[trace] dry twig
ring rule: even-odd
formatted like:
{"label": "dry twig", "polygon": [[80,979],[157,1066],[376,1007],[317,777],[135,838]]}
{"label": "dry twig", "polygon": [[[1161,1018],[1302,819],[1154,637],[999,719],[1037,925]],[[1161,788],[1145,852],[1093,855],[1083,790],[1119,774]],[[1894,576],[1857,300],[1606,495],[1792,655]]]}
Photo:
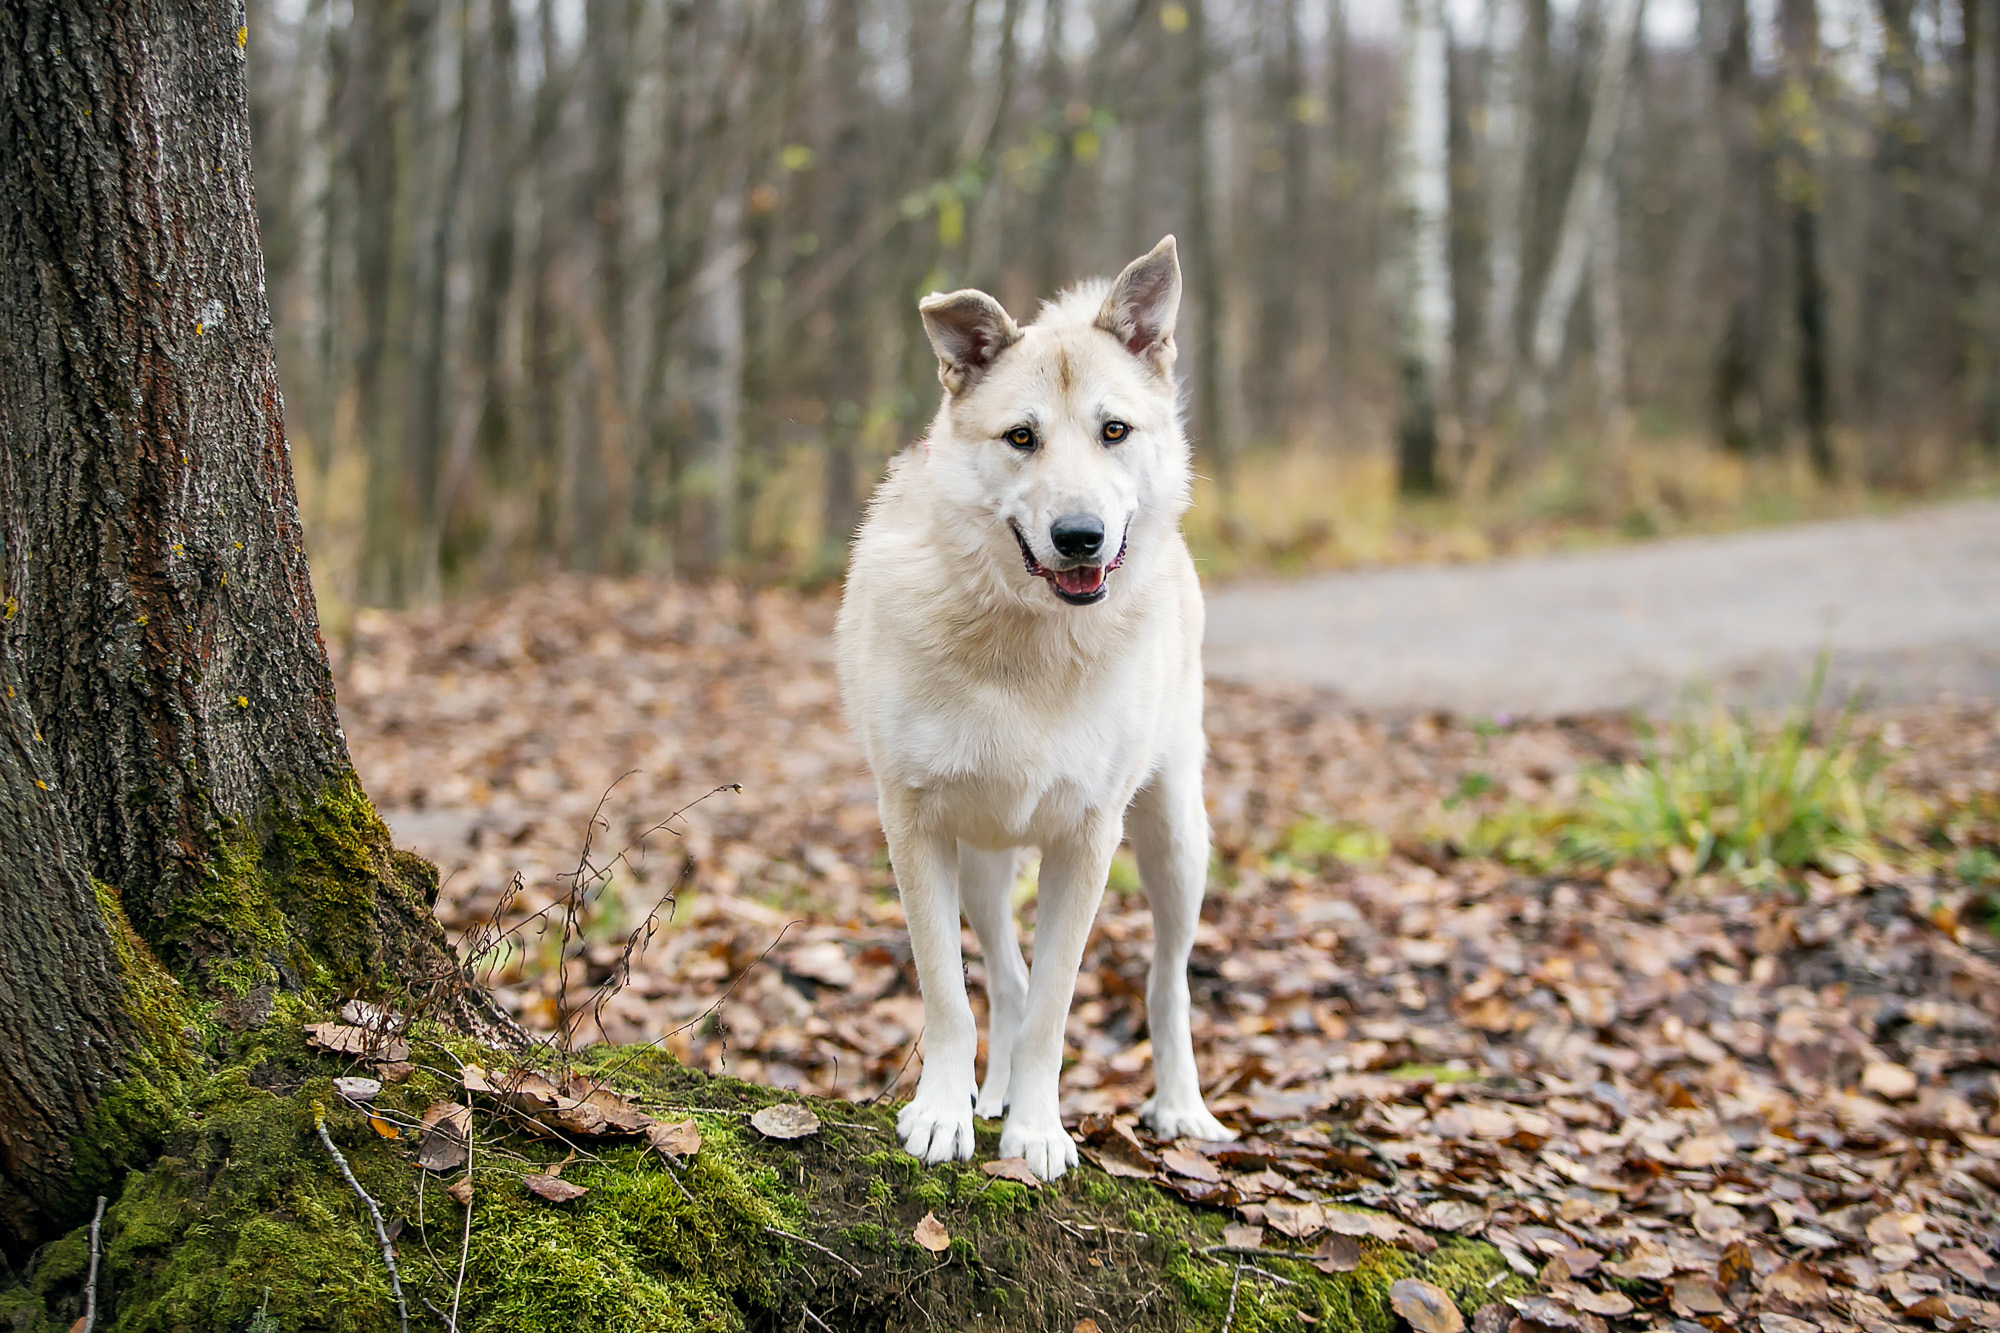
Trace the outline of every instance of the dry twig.
{"label": "dry twig", "polygon": [[1229,1333],[1233,1325],[1233,1320],[1241,1278],[1245,1265],[1245,1261],[1239,1259],[1233,1280],[1224,1323],[1222,1327],[1221,1333]]}
{"label": "dry twig", "polygon": [[858,1278],[866,1278],[857,1266],[830,1249],[816,1242],[775,1227],[765,1226],[766,1232],[787,1240],[806,1245],[827,1255],[850,1270]]}
{"label": "dry twig", "polygon": [[333,1142],[325,1127],[323,1115],[315,1113],[315,1127],[320,1140],[347,1182],[367,1208],[383,1254],[398,1312],[402,1333],[408,1333],[409,1324],[407,1307],[402,1290],[393,1250],[379,1207],[358,1181],[345,1158]]}
{"label": "dry twig", "polygon": [[101,1225],[107,1202],[106,1197],[101,1195],[96,1198],[95,1210],[90,1229],[90,1255],[86,1291],[86,1307],[82,1325],[82,1333],[93,1333],[96,1316],[97,1278],[101,1254]]}

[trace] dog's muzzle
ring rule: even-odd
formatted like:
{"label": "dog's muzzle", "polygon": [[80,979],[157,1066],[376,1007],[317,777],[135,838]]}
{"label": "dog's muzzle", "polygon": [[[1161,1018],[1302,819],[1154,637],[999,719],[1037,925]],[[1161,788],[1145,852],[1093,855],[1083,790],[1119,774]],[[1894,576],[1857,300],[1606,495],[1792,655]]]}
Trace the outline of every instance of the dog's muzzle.
{"label": "dog's muzzle", "polygon": [[1106,596],[1108,575],[1123,563],[1126,538],[1122,538],[1117,554],[1107,563],[1082,563],[1055,570],[1048,569],[1038,561],[1017,524],[1009,524],[1020,548],[1025,568],[1030,575],[1046,580],[1059,598],[1073,605],[1089,605],[1102,600]]}

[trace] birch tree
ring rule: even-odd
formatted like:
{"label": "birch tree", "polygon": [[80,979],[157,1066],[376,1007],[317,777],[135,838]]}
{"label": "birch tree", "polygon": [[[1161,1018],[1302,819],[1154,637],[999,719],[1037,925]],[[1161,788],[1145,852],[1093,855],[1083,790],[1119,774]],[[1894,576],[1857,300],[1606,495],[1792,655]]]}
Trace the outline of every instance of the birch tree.
{"label": "birch tree", "polygon": [[1606,0],[1606,20],[1594,83],[1585,143],[1567,194],[1554,258],[1535,309],[1530,344],[1530,361],[1521,391],[1522,448],[1532,454],[1543,451],[1551,381],[1564,351],[1571,314],[1585,279],[1595,235],[1600,229],[1610,165],[1622,116],[1633,47],[1637,34],[1642,0]]}
{"label": "birch tree", "polygon": [[1491,413],[1513,383],[1518,365],[1518,328],[1527,173],[1533,121],[1534,85],[1524,57],[1528,33],[1520,0],[1488,0],[1485,160],[1489,174],[1487,201],[1487,300],[1483,333],[1484,363],[1475,382],[1474,420],[1480,428],[1492,428]]}
{"label": "birch tree", "polygon": [[1404,10],[1406,57],[1402,176],[1407,216],[1400,294],[1402,414],[1398,430],[1397,481],[1400,492],[1416,494],[1438,490],[1441,401],[1448,391],[1451,351],[1452,305],[1449,254],[1449,90],[1448,35],[1441,0],[1406,0]]}

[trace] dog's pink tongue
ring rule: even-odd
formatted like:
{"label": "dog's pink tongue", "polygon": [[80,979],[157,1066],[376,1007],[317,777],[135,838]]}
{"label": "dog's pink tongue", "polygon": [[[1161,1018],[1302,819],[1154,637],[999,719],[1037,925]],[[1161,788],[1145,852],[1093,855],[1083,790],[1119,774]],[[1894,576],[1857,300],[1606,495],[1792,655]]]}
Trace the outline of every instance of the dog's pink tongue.
{"label": "dog's pink tongue", "polygon": [[1084,566],[1055,572],[1053,577],[1062,591],[1071,595],[1086,595],[1096,592],[1103,584],[1104,572],[1101,566]]}

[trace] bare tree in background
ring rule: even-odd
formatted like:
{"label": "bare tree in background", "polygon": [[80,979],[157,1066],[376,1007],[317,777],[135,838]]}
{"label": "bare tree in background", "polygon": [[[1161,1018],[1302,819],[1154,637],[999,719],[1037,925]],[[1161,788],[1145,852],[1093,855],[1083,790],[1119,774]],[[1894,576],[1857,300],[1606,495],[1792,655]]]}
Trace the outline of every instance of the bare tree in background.
{"label": "bare tree in background", "polygon": [[[1588,131],[1564,207],[1554,258],[1537,302],[1530,342],[1530,363],[1522,384],[1520,413],[1525,450],[1544,450],[1550,386],[1566,344],[1571,317],[1595,248],[1600,254],[1615,237],[1610,168],[1626,101],[1626,88],[1643,0],[1604,0],[1605,19],[1589,112]],[[1594,274],[1594,281],[1611,289],[1599,306],[1600,313],[1617,328],[1615,250]],[[1616,371],[1601,371],[1619,381],[1618,396],[1622,398],[1622,355]]]}
{"label": "bare tree in background", "polygon": [[1749,467],[1770,466],[1794,440],[1823,477],[1852,452],[1865,482],[1917,485],[2000,452],[2000,242],[1996,235],[1996,21],[1991,0],[1948,0],[1934,22],[1910,0],[1875,0],[1886,45],[1868,78],[1835,77],[1815,0],[1699,0],[1699,39],[1614,60],[1629,1],[1489,0],[1483,21],[1451,34],[1437,0],[1412,0],[1399,33],[1337,0],[543,0],[306,0],[249,12],[252,109],[274,319],[312,534],[341,601],[413,601],[566,568],[828,574],[885,458],[921,430],[937,392],[911,305],[930,286],[981,285],[1029,316],[1034,301],[1176,231],[1189,281],[1183,372],[1201,470],[1226,493],[1260,450],[1377,460],[1411,493],[1476,482],[1504,493],[1566,474],[1615,479],[1664,440],[1708,439]]}
{"label": "bare tree in background", "polygon": [[1821,47],[1817,0],[1780,0],[1778,26],[1783,74],[1779,97],[1779,188],[1789,214],[1796,345],[1798,413],[1812,467],[1823,479],[1831,479],[1837,470],[1832,444],[1827,300],[1820,259],[1819,218],[1823,195],[1818,162],[1825,133],[1821,105]]}
{"label": "bare tree in background", "polygon": [[1402,400],[1397,453],[1398,490],[1409,495],[1438,490],[1441,420],[1447,412],[1441,400],[1449,392],[1452,316],[1449,250],[1449,37],[1440,0],[1406,0],[1407,101],[1400,167],[1408,217],[1398,295]]}
{"label": "bare tree in background", "polygon": [[1487,290],[1482,342],[1484,362],[1475,380],[1475,400],[1471,414],[1475,427],[1489,432],[1494,428],[1493,413],[1517,373],[1524,217],[1535,86],[1526,43],[1525,0],[1487,0],[1487,64],[1484,153],[1487,178]]}

